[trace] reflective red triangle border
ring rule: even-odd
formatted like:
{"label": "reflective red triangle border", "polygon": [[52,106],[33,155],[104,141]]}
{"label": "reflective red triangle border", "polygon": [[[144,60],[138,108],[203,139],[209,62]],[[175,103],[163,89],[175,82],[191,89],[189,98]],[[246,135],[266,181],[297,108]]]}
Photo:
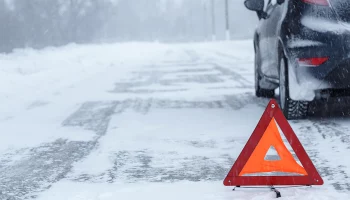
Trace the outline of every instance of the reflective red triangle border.
{"label": "reflective red triangle border", "polygon": [[[294,132],[292,128],[280,109],[276,100],[272,99],[269,103],[256,127],[242,151],[223,182],[225,186],[266,186],[289,185],[322,185],[324,184],[323,180],[316,169],[313,163],[307,154],[301,143]],[[239,174],[253,152],[258,143],[262,137],[270,122],[274,118],[286,138],[308,174],[307,176],[239,176]]]}

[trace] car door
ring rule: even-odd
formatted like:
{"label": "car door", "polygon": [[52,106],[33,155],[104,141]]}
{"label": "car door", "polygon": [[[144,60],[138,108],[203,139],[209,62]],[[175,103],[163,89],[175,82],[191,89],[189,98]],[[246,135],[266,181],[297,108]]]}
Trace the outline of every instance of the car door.
{"label": "car door", "polygon": [[259,46],[261,58],[261,71],[264,76],[274,79],[278,79],[278,62],[279,64],[278,55],[278,51],[279,29],[281,20],[283,16],[283,4],[281,5],[277,4],[277,0],[265,0],[265,6],[264,10],[267,14],[265,18],[261,19],[260,26],[260,41]]}

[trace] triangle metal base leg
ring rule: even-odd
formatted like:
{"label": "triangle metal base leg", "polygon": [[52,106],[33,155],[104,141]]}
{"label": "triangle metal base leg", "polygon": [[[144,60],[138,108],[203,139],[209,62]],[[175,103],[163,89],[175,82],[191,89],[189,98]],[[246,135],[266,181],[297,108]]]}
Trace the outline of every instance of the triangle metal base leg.
{"label": "triangle metal base leg", "polygon": [[278,198],[282,197],[280,191],[278,191],[275,187],[271,187],[271,191],[275,192],[276,194],[276,198]]}

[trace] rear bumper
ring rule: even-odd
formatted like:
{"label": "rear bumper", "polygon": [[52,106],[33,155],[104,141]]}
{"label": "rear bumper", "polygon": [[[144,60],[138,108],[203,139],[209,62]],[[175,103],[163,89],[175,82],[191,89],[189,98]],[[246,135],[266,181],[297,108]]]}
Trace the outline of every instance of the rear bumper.
{"label": "rear bumper", "polygon": [[334,67],[332,67],[332,71],[331,71],[323,77],[322,76],[322,80],[327,83],[330,88],[335,88],[339,89],[344,88],[349,88],[350,86],[350,59],[348,59],[335,63]]}
{"label": "rear bumper", "polygon": [[295,100],[301,100],[311,101],[317,97],[317,92],[327,89],[333,89],[337,90],[342,89],[350,89],[350,58],[345,58],[339,60],[335,60],[331,59],[326,63],[321,66],[315,67],[309,67],[299,66],[297,61],[291,62],[289,72],[289,79],[291,98]]}
{"label": "rear bumper", "polygon": [[[312,101],[317,97],[319,91],[326,89],[346,89],[350,88],[350,44],[350,31],[339,34],[330,34],[331,40],[325,40],[325,38],[311,37],[301,40],[302,42],[295,42],[295,40],[291,40],[286,44],[289,44],[287,48],[289,61],[289,73],[290,95],[292,99],[303,101]],[[312,57],[328,57],[329,59],[322,65],[315,67],[311,67],[299,66],[297,60],[300,58],[310,58]]]}

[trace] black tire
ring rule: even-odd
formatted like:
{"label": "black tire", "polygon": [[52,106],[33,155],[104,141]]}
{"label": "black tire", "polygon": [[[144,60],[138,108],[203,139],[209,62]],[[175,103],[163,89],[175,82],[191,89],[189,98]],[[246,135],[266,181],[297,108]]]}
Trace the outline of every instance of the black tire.
{"label": "black tire", "polygon": [[255,77],[255,94],[257,97],[274,98],[275,94],[275,92],[274,90],[266,89],[261,88],[260,83],[261,77],[259,68],[260,62],[260,57],[256,50],[255,55],[255,73],[254,71]]}
{"label": "black tire", "polygon": [[295,101],[290,98],[289,91],[289,87],[288,66],[288,62],[284,55],[282,53],[280,57],[279,67],[280,71],[279,74],[280,85],[279,89],[280,95],[280,106],[283,112],[283,113],[288,120],[299,119],[303,119],[307,117],[308,111],[309,102],[305,101]]}

